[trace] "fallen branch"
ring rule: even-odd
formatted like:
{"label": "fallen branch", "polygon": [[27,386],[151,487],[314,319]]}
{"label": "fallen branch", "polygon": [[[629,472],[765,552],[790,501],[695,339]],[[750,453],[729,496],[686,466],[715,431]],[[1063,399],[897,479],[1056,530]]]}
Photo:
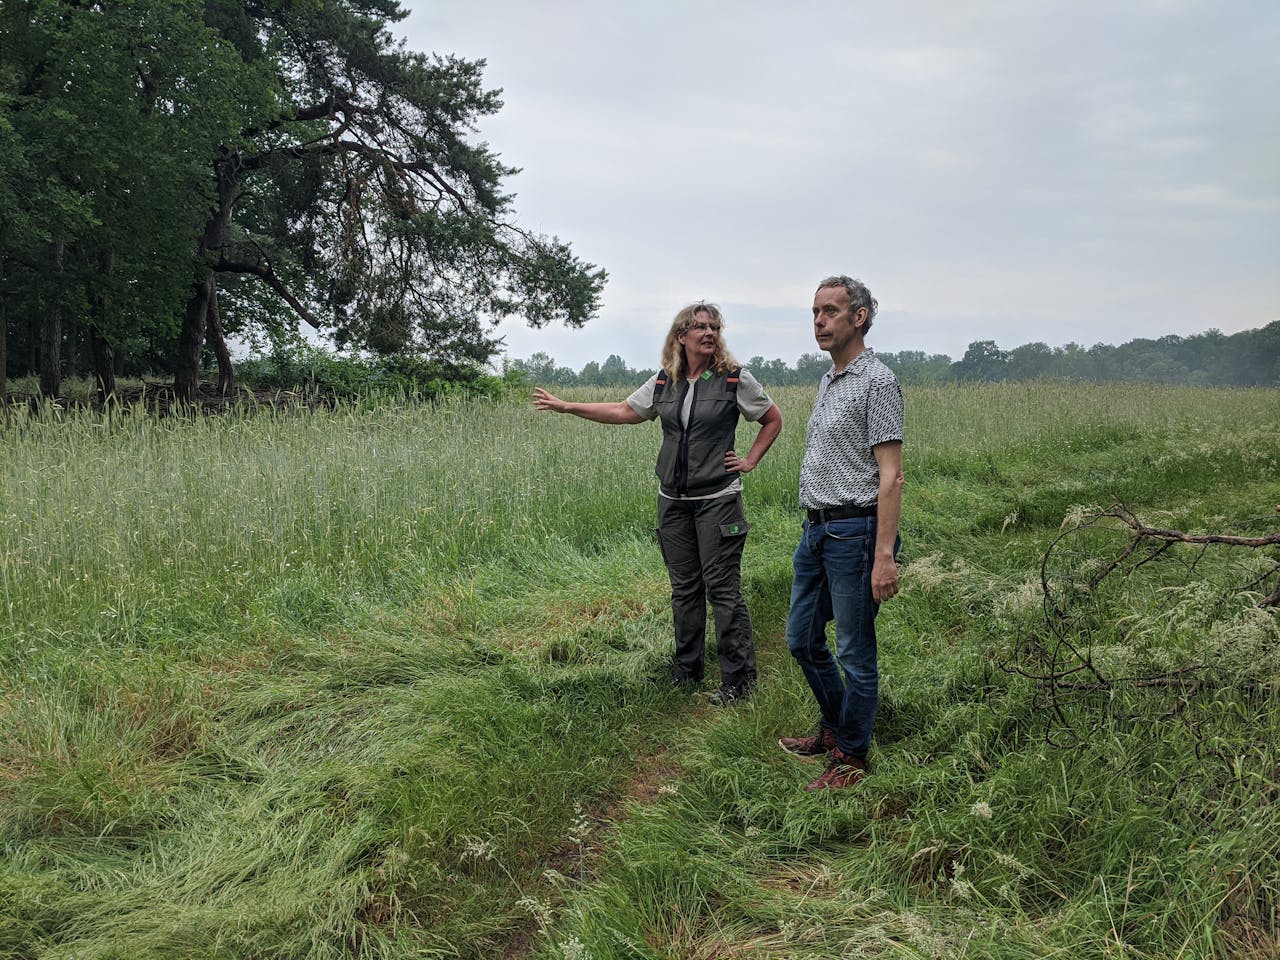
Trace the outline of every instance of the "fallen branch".
{"label": "fallen branch", "polygon": [[1190,534],[1180,531],[1149,527],[1141,523],[1134,514],[1117,500],[1111,510],[1096,514],[1100,517],[1109,516],[1119,519],[1133,530],[1137,537],[1146,537],[1173,542],[1242,546],[1254,548],[1280,544],[1280,533],[1268,534],[1261,537],[1249,537],[1215,534]]}
{"label": "fallen branch", "polygon": [[[1089,585],[1092,590],[1109,574],[1122,564],[1147,540],[1161,541],[1161,546],[1135,565],[1130,572],[1161,555],[1175,543],[1201,544],[1202,548],[1196,563],[1211,545],[1254,548],[1280,545],[1280,533],[1270,533],[1257,537],[1220,534],[1190,534],[1183,531],[1151,527],[1144,524],[1124,504],[1117,500],[1110,510],[1097,513],[1090,518],[1091,522],[1108,517],[1119,520],[1133,532],[1133,538],[1122,554],[1092,578]],[[1258,607],[1280,607],[1280,578],[1273,590],[1259,602]],[[1262,577],[1248,586],[1256,586],[1266,577]],[[1041,578],[1045,584],[1047,593],[1047,580]],[[1280,513],[1280,504],[1275,509]],[[1271,573],[1280,572],[1279,568]]]}
{"label": "fallen branch", "polygon": [[[1071,701],[1101,693],[1113,696],[1120,690],[1166,691],[1173,708],[1165,717],[1181,715],[1196,698],[1224,685],[1241,692],[1272,689],[1275,681],[1249,673],[1229,679],[1218,675],[1212,658],[1164,667],[1154,665],[1118,676],[1102,655],[1114,616],[1098,592],[1104,581],[1118,572],[1121,582],[1148,571],[1158,582],[1169,576],[1156,561],[1175,560],[1185,585],[1207,579],[1202,566],[1210,554],[1237,548],[1260,549],[1280,546],[1280,531],[1253,536],[1218,533],[1191,533],[1146,525],[1118,499],[1109,509],[1092,512],[1058,535],[1043,553],[1040,569],[1043,602],[1042,627],[1024,635],[1000,668],[1031,680],[1036,689],[1035,702],[1048,721],[1045,738],[1054,745],[1063,732],[1081,741],[1090,735],[1075,729],[1081,714],[1065,709]],[[1222,600],[1245,591],[1266,590],[1275,577],[1275,585],[1257,605],[1260,609],[1280,607],[1280,561],[1259,575],[1256,567],[1243,585],[1216,584]],[[1071,543],[1087,531],[1120,536],[1107,549],[1092,549],[1087,555],[1071,556]],[[1185,544],[1194,556],[1176,556],[1178,546]],[[1092,719],[1099,724],[1105,719],[1100,714]],[[1094,596],[1104,605],[1095,608]],[[1104,704],[1104,714],[1114,708]]]}

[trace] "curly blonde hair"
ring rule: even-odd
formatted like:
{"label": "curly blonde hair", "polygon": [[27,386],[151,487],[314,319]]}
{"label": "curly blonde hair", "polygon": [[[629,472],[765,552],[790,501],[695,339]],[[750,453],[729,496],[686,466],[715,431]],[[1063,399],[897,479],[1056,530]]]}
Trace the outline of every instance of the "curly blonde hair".
{"label": "curly blonde hair", "polygon": [[688,368],[684,349],[678,338],[688,333],[694,324],[698,313],[706,314],[709,319],[716,324],[721,333],[709,368],[718,375],[727,374],[740,365],[729,352],[723,338],[724,319],[717,305],[701,301],[682,308],[675,316],[664,342],[661,360],[662,368],[672,380],[677,382],[685,375]]}

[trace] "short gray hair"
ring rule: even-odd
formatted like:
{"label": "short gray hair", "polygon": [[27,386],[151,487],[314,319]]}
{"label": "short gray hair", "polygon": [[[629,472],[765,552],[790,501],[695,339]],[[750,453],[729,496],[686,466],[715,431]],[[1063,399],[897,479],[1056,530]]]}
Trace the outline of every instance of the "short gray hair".
{"label": "short gray hair", "polygon": [[867,317],[863,327],[863,332],[869,331],[877,312],[878,302],[871,294],[868,288],[863,282],[845,275],[836,275],[822,280],[818,285],[818,291],[825,288],[838,287],[843,288],[848,294],[851,312],[855,312],[862,307],[867,310]]}

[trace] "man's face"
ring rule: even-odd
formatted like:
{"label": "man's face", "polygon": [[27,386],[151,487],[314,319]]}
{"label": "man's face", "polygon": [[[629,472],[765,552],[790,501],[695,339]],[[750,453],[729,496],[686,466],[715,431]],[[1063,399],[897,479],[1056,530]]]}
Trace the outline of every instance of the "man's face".
{"label": "man's face", "polygon": [[855,313],[851,308],[848,292],[842,286],[820,288],[815,295],[813,307],[813,317],[815,337],[820,348],[834,356],[840,355],[858,336],[866,319],[866,308],[859,308]]}

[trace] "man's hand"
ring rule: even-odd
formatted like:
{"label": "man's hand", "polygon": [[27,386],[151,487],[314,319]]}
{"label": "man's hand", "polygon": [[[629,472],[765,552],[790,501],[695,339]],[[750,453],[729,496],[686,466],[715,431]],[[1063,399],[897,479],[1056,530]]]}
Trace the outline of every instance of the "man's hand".
{"label": "man's hand", "polygon": [[891,558],[880,559],[876,558],[873,567],[871,581],[873,597],[877,603],[882,603],[894,597],[898,592],[899,588],[896,562]]}

